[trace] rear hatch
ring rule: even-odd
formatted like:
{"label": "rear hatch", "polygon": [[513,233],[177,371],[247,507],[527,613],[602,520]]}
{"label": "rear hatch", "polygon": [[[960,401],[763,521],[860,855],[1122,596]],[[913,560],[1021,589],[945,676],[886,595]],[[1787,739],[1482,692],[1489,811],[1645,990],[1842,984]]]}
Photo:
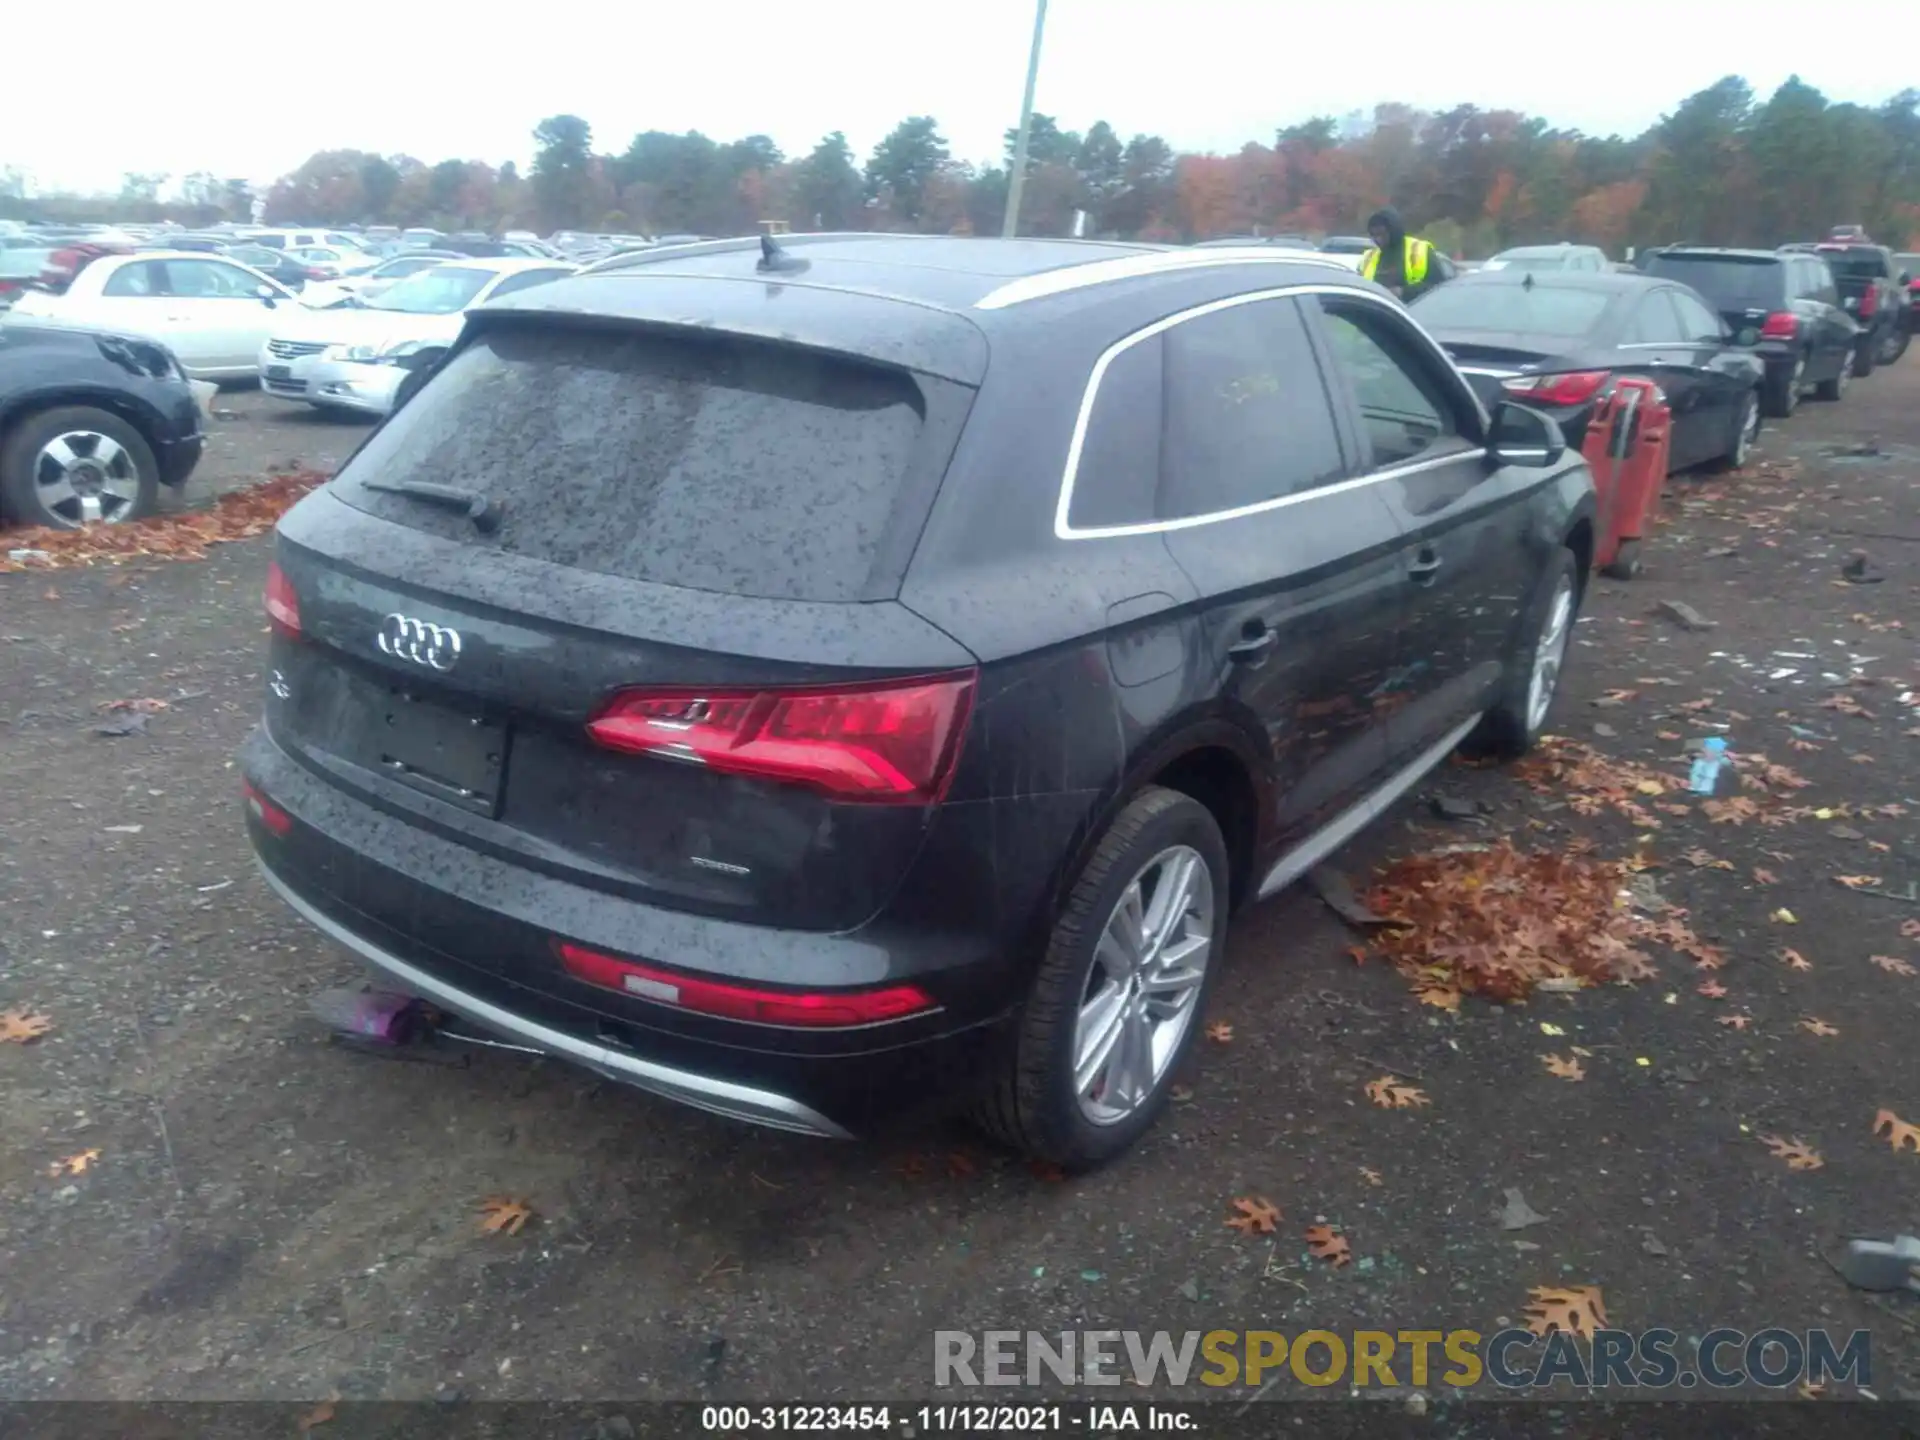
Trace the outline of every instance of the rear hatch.
{"label": "rear hatch", "polygon": [[278,745],[338,786],[411,823],[560,878],[640,902],[765,925],[812,930],[848,930],[875,914],[911,863],[966,726],[973,656],[894,599],[973,394],[967,385],[867,359],[692,329],[615,327],[549,314],[483,318],[432,383],[369,438],[338,478],[281,522],[276,582],[298,614],[298,638],[275,634],[267,724]]}
{"label": "rear hatch", "polygon": [[1663,252],[1656,254],[1647,267],[1647,273],[1689,285],[1711,304],[1735,333],[1760,326],[1768,315],[1786,309],[1785,265],[1776,256],[1715,253],[1694,255],[1683,252]]}
{"label": "rear hatch", "polygon": [[1871,293],[1876,302],[1881,298],[1880,287],[1891,285],[1890,273],[1884,256],[1876,247],[1821,244],[1816,251],[1831,269],[1844,306],[1851,315],[1871,317],[1874,306],[1863,306],[1862,302]]}

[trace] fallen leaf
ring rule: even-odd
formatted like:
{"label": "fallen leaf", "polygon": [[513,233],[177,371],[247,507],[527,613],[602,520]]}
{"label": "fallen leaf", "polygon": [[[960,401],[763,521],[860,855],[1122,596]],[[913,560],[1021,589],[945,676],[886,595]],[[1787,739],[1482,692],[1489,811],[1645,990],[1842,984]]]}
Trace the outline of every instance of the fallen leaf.
{"label": "fallen leaf", "polygon": [[1758,883],[1764,885],[1773,885],[1778,883],[1778,877],[1770,870],[1760,867],[1754,867],[1752,874],[1754,880]]}
{"label": "fallen leaf", "polygon": [[1362,946],[1349,946],[1346,953],[1356,965],[1363,965],[1367,958],[1367,951]]}
{"label": "fallen leaf", "polygon": [[479,1228],[484,1233],[517,1235],[533,1213],[532,1208],[523,1202],[504,1197],[496,1196],[481,1201]]}
{"label": "fallen leaf", "polygon": [[1424,1092],[1418,1088],[1401,1084],[1390,1074],[1368,1082],[1364,1091],[1374,1104],[1382,1108],[1406,1109],[1427,1106],[1430,1102]]}
{"label": "fallen leaf", "polygon": [[1550,1036],[1561,1037],[1566,1034],[1564,1028],[1551,1022],[1541,1022],[1539,1026],[1541,1033]]}
{"label": "fallen leaf", "polygon": [[1903,938],[1920,939],[1920,919],[1904,920],[1900,928],[1900,933]]}
{"label": "fallen leaf", "polygon": [[1814,965],[1797,951],[1789,948],[1782,950],[1780,957],[1790,968],[1799,971],[1810,971]]}
{"label": "fallen leaf", "polygon": [[1066,1172],[1059,1166],[1051,1162],[1036,1159],[1029,1162],[1029,1169],[1036,1178],[1046,1183],[1059,1183],[1067,1180]]}
{"label": "fallen leaf", "polygon": [[1462,997],[1458,988],[1442,983],[1422,983],[1415,986],[1415,994],[1419,1003],[1452,1012],[1459,1011]]}
{"label": "fallen leaf", "polygon": [[300,1432],[305,1433],[332,1421],[335,1415],[335,1404],[331,1399],[323,1402],[298,1420],[297,1427]]}
{"label": "fallen leaf", "polygon": [[54,1162],[49,1168],[49,1174],[54,1177],[84,1174],[102,1153],[98,1148],[91,1148]]}
{"label": "fallen leaf", "polygon": [[1608,1326],[1601,1289],[1594,1286],[1535,1287],[1530,1290],[1526,1312],[1526,1327],[1537,1336],[1544,1337],[1556,1330],[1569,1332],[1592,1340],[1595,1331]]}
{"label": "fallen leaf", "polygon": [[1278,1220],[1282,1218],[1282,1212],[1264,1197],[1241,1197],[1233,1199],[1232,1206],[1241,1213],[1229,1217],[1225,1223],[1247,1235],[1273,1233]]}
{"label": "fallen leaf", "polygon": [[1903,958],[1885,955],[1874,955],[1869,957],[1870,963],[1896,976],[1910,977],[1916,974],[1916,968]]}
{"label": "fallen leaf", "polygon": [[1851,889],[1871,888],[1878,887],[1882,884],[1882,877],[1876,876],[1854,875],[1835,875],[1835,880],[1841,885]]}
{"label": "fallen leaf", "polygon": [[1716,1023],[1739,1031],[1744,1031],[1750,1026],[1752,1017],[1746,1014],[1731,1014],[1717,1017]]}
{"label": "fallen leaf", "polygon": [[24,1044],[32,1042],[50,1031],[53,1027],[52,1022],[48,1017],[24,1008],[15,1008],[0,1013],[0,1042]]}
{"label": "fallen leaf", "polygon": [[1570,1081],[1580,1081],[1585,1079],[1585,1071],[1579,1059],[1553,1054],[1540,1056],[1549,1074]]}
{"label": "fallen leaf", "polygon": [[1818,1037],[1827,1038],[1839,1035],[1837,1028],[1815,1017],[1805,1017],[1798,1022],[1798,1027]]}
{"label": "fallen leaf", "polygon": [[1792,911],[1783,907],[1772,912],[1769,918],[1775,922],[1792,925],[1799,923]]}
{"label": "fallen leaf", "polygon": [[1669,786],[1661,780],[1653,779],[1647,779],[1636,782],[1635,789],[1642,794],[1656,796],[1666,793]]}
{"label": "fallen leaf", "polygon": [[1335,1268],[1341,1268],[1351,1263],[1350,1245],[1346,1238],[1327,1225],[1315,1225],[1307,1228],[1304,1233],[1310,1254],[1316,1258],[1328,1261]]}
{"label": "fallen leaf", "polygon": [[970,1177],[976,1174],[978,1168],[976,1162],[964,1151],[955,1150],[948,1153],[947,1158],[948,1175],[952,1178],[961,1179]]}
{"label": "fallen leaf", "polygon": [[1873,756],[1863,753],[1855,753],[1848,757],[1851,762],[1857,764],[1872,764],[1876,763]]}
{"label": "fallen leaf", "polygon": [[1714,999],[1724,998],[1728,993],[1726,987],[1716,980],[1709,978],[1696,987],[1697,993],[1707,998]]}
{"label": "fallen leaf", "polygon": [[1218,1043],[1225,1044],[1232,1043],[1234,1036],[1234,1029],[1230,1023],[1216,1021],[1207,1025],[1206,1032],[1208,1038]]}
{"label": "fallen leaf", "polygon": [[1383,1184],[1383,1179],[1380,1173],[1369,1167],[1361,1166],[1358,1173],[1372,1186],[1378,1187]]}
{"label": "fallen leaf", "polygon": [[1775,1157],[1785,1160],[1791,1170],[1802,1171],[1816,1170],[1824,1167],[1824,1160],[1803,1141],[1796,1137],[1790,1140],[1771,1135],[1760,1136]]}
{"label": "fallen leaf", "polygon": [[1660,730],[1655,732],[1657,738],[1667,742],[1677,741],[1683,739],[1682,735],[1678,732]]}
{"label": "fallen leaf", "polygon": [[1696,847],[1683,853],[1682,858],[1695,868],[1711,868],[1731,871],[1734,867],[1731,862],[1717,858],[1702,848]]}
{"label": "fallen leaf", "polygon": [[1703,712],[1712,708],[1715,702],[1712,698],[1701,698],[1693,701],[1681,703],[1678,708],[1684,711],[1697,712]]}
{"label": "fallen leaf", "polygon": [[1528,1203],[1518,1188],[1508,1187],[1503,1190],[1505,1204],[1492,1212],[1504,1231],[1510,1231],[1522,1229],[1547,1222],[1548,1217],[1534,1210]]}
{"label": "fallen leaf", "polygon": [[1812,742],[1797,738],[1789,739],[1789,748],[1801,752],[1816,752],[1823,748]]}
{"label": "fallen leaf", "polygon": [[169,702],[155,698],[136,698],[134,699],[120,699],[102,703],[97,709],[108,712],[156,713],[170,708]]}
{"label": "fallen leaf", "polygon": [[1872,1134],[1879,1135],[1885,1130],[1887,1140],[1897,1154],[1910,1145],[1916,1154],[1920,1154],[1920,1126],[1901,1121],[1891,1110],[1881,1109],[1876,1114]]}

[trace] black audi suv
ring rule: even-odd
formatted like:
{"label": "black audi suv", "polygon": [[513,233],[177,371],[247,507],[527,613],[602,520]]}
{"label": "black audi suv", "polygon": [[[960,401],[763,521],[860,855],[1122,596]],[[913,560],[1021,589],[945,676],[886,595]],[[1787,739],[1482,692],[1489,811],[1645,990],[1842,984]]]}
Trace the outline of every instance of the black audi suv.
{"label": "black audi suv", "polygon": [[1399,303],[1334,260],[1257,250],[857,234],[714,243],[623,257],[478,311],[433,377],[280,525],[265,601],[272,628],[265,718],[242,752],[248,827],[268,881],[295,909],[403,990],[512,1042],[714,1112],[819,1136],[850,1136],[926,1106],[965,1106],[1008,1143],[1070,1168],[1123,1151],[1156,1118],[1221,967],[1228,914],[1303,875],[1463,742],[1511,756],[1538,735],[1554,693],[1594,545],[1591,478],[1548,418],[1515,404],[1491,412]]}

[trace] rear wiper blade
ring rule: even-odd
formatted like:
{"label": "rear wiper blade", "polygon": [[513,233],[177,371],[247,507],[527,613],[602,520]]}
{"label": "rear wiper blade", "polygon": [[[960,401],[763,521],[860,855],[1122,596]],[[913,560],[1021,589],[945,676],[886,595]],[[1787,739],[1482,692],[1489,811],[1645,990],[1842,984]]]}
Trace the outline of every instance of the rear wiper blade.
{"label": "rear wiper blade", "polygon": [[493,533],[499,525],[502,509],[490,497],[473,490],[424,482],[406,482],[390,483],[362,481],[362,489],[402,496],[438,504],[464,509],[467,516],[482,533]]}

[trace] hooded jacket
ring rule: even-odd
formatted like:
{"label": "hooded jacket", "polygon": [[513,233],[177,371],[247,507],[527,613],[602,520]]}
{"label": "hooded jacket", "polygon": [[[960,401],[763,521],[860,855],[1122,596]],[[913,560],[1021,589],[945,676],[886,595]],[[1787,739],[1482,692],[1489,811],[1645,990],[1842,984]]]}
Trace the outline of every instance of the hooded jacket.
{"label": "hooded jacket", "polygon": [[[1388,231],[1389,242],[1380,252],[1371,278],[1383,286],[1395,290],[1408,300],[1445,278],[1444,268],[1437,263],[1437,254],[1428,243],[1415,239],[1411,245],[1427,247],[1429,254],[1425,273],[1417,285],[1407,285],[1406,278],[1409,240],[1402,220],[1394,208],[1386,207],[1371,214],[1367,222],[1369,233],[1377,225]],[[1362,274],[1374,252],[1370,251],[1362,262]]]}

